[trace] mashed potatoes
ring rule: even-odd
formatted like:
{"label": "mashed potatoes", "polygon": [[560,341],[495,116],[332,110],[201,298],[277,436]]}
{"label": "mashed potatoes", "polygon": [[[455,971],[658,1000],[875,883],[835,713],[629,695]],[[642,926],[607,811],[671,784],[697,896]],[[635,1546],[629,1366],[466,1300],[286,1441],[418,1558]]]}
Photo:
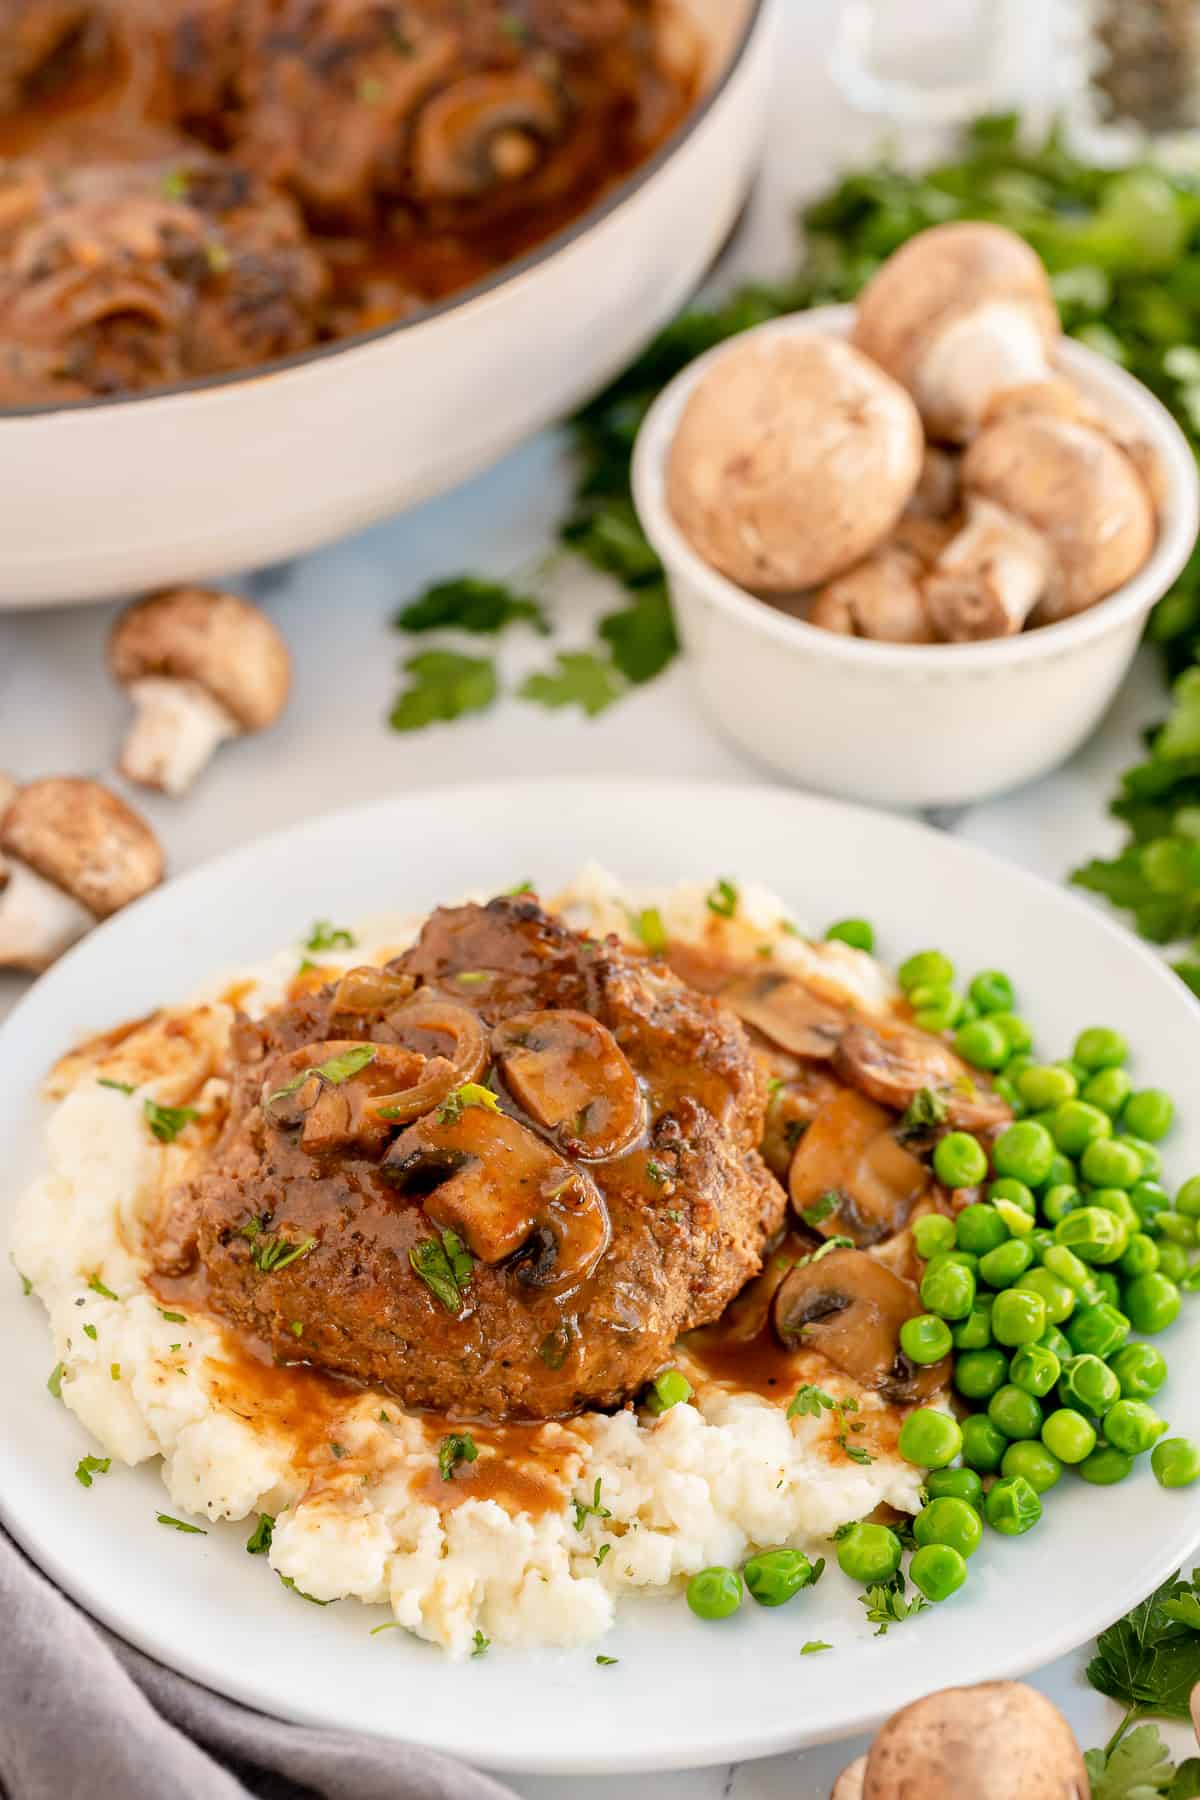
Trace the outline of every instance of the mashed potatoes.
{"label": "mashed potatoes", "polygon": [[[504,1433],[479,1430],[479,1460],[450,1483],[438,1471],[443,1422],[407,1416],[387,1394],[339,1387],[301,1371],[258,1370],[225,1327],[149,1290],[141,1241],[169,1189],[203,1156],[220,1126],[226,1091],[217,1072],[235,1004],[257,1015],[285,998],[305,951],[288,949],[264,967],[227,977],[186,1011],[165,1014],[81,1048],[54,1072],[46,1170],[18,1204],[12,1257],[48,1310],[63,1400],[114,1466],[159,1457],[172,1507],[216,1520],[274,1519],[268,1558],[278,1574],[314,1601],[349,1597],[389,1605],[400,1624],[458,1657],[469,1654],[478,1632],[499,1645],[578,1645],[605,1633],[621,1592],[670,1590],[708,1563],[736,1563],[755,1547],[788,1543],[816,1551],[838,1525],[886,1503],[910,1512],[919,1506],[920,1473],[897,1456],[888,1410],[814,1358],[799,1358],[798,1375],[858,1404],[857,1424],[874,1460],[850,1461],[838,1441],[838,1415],[787,1419],[785,1405],[696,1376],[695,1398],[654,1419],[628,1410],[524,1430],[520,1454],[536,1475],[536,1503],[523,1504],[520,1484],[481,1480],[512,1448]],[[794,933],[781,902],[762,889],[743,888],[734,918],[714,915],[700,886],[629,898],[603,870],[587,869],[557,904],[575,928],[636,939],[631,917],[654,907],[670,936],[748,958],[769,942],[777,963],[869,1010],[888,1007],[891,981],[873,960],[843,945],[813,945]],[[314,983],[350,963],[386,959],[412,939],[413,925],[394,923],[351,948],[321,953]],[[174,1142],[160,1143],[147,1126],[145,1098],[196,1112]]]}

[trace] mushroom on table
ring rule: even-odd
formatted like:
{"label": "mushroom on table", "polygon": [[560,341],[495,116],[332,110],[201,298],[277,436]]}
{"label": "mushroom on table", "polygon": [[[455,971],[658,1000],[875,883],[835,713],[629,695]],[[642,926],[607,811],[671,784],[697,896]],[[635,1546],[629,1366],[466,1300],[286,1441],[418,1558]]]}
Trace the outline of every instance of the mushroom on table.
{"label": "mushroom on table", "polygon": [[97,923],[160,883],[164,872],[163,851],[150,827],[115,795],[95,781],[59,777],[35,781],[19,788],[0,817],[0,857],[7,866],[7,879],[0,883],[0,967],[41,971]]}
{"label": "mushroom on table", "polygon": [[291,686],[291,662],[287,646],[277,628],[262,611],[240,596],[197,588],[182,588],[150,596],[129,607],[116,621],[109,646],[109,669],[136,706],[136,719],[122,750],[121,772],[131,781],[175,795],[186,792],[223,741],[265,729],[276,722],[286,706]]}

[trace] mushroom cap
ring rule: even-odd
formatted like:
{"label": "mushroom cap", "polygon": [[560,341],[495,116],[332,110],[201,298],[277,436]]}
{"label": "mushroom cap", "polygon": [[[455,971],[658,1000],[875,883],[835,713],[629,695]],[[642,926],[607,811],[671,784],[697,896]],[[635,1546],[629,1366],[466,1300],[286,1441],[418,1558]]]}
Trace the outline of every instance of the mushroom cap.
{"label": "mushroom cap", "polygon": [[109,642],[108,659],[111,673],[122,686],[150,676],[195,682],[213,697],[246,732],[261,730],[276,721],[286,704],[291,686],[291,660],[285,641],[272,621],[258,608],[238,595],[199,588],[181,588],[152,595],[131,605],[117,619]]}
{"label": "mushroom cap", "polygon": [[947,1689],[920,1699],[895,1714],[881,1729],[869,1753],[862,1791],[863,1800],[905,1800],[918,1794],[921,1800],[959,1800],[966,1794],[977,1800],[1087,1800],[1090,1790],[1082,1755],[1062,1715],[1040,1693],[1021,1683],[993,1682]]}
{"label": "mushroom cap", "polygon": [[933,227],[908,240],[885,261],[859,295],[852,343],[905,385],[910,385],[933,339],[948,325],[986,303],[1004,302],[1024,309],[1037,328],[1048,352],[1061,335],[1061,324],[1047,273],[1039,257],[1021,237],[999,225],[962,221]]}
{"label": "mushroom cap", "polygon": [[55,777],[34,781],[19,789],[0,822],[0,848],[78,901],[99,920],[111,915],[162,881],[164,870],[163,851],[150,827],[119,798],[97,782],[79,778]]}
{"label": "mushroom cap", "polygon": [[981,432],[962,460],[965,489],[1004,508],[1040,534],[1050,548],[1054,566],[1046,596],[1034,621],[1045,624],[1082,610],[1128,581],[1150,556],[1156,537],[1156,517],[1149,490],[1129,456],[1103,432],[1076,421],[1037,413],[1003,419]]}
{"label": "mushroom cap", "polygon": [[675,520],[701,556],[727,577],[752,590],[781,594],[822,583],[861,559],[887,537],[915,488],[923,460],[923,435],[917,410],[905,391],[850,345],[837,339],[807,335],[790,338],[750,339],[734,345],[712,365],[689,399],[669,453],[666,492]]}
{"label": "mushroom cap", "polygon": [[819,591],[809,611],[808,622],[823,629],[882,642],[929,644],[935,637],[927,614],[920,582],[922,567],[917,557],[893,541],[826,585]]}

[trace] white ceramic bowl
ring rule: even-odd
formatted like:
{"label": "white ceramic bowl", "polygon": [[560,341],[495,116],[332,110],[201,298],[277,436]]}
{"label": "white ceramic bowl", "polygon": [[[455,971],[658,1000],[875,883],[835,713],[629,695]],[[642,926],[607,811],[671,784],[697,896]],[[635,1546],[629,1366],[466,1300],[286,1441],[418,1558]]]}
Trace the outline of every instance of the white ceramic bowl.
{"label": "white ceramic bowl", "polygon": [[[700,558],[674,522],[665,498],[665,460],[684,406],[709,365],[727,352],[724,345],[693,363],[664,391],[644,422],[634,458],[634,496],[643,526],[667,569],[675,610],[702,703],[716,726],[747,752],[792,780],[822,791],[893,806],[940,806],[972,802],[1038,777],[1068,758],[1096,726],[1131,663],[1149,610],[1174,581],[1195,544],[1200,514],[1200,477],[1188,443],[1170,416],[1149,391],[1110,361],[1068,339],[1061,346],[1057,364],[1105,415],[1130,426],[1158,452],[1165,478],[1165,497],[1156,549],[1137,577],[1095,607],[1063,623],[1007,639],[960,645],[915,646],[880,644],[827,632],[790,617],[726,579]],[[756,328],[766,338],[820,333],[847,336],[854,309],[843,306],[814,309]]]}
{"label": "white ceramic bowl", "polygon": [[569,411],[619,371],[684,302],[724,242],[745,200],[764,138],[771,71],[771,24],[780,0],[679,0],[712,45],[708,91],[676,134],[646,164],[581,220],[484,284],[413,319],[246,373],[193,382],[157,395],[0,413],[0,462],[5,474],[0,538],[0,608],[104,598],[165,583],[212,579],[229,570],[285,558],[442,492],[489,465],[529,434]]}

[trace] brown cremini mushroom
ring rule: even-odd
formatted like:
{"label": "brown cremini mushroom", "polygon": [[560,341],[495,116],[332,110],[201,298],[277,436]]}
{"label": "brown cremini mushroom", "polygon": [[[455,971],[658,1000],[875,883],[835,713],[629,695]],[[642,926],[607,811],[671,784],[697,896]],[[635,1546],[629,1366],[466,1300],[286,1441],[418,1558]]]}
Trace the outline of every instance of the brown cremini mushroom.
{"label": "brown cremini mushroom", "polygon": [[950,1360],[924,1365],[913,1364],[900,1347],[899,1332],[905,1321],[923,1311],[918,1289],[861,1250],[838,1248],[792,1269],[775,1292],[771,1314],[774,1331],[787,1350],[816,1350],[844,1374],[893,1403],[908,1404],[934,1395],[949,1380]]}
{"label": "brown cremini mushroom", "polygon": [[979,1130],[1004,1124],[1012,1116],[1009,1108],[978,1073],[970,1068],[939,1038],[916,1027],[900,1026],[877,1027],[855,1021],[842,1034],[834,1058],[834,1069],[844,1081],[881,1105],[903,1113],[923,1088],[935,1092],[945,1104],[947,1123],[957,1128]]}
{"label": "brown cremini mushroom", "polygon": [[137,715],[122,752],[121,772],[131,781],[175,795],[186,792],[223,741],[265,729],[277,721],[289,698],[292,662],[282,635],[262,611],[240,596],[197,588],[182,588],[150,596],[130,606],[116,621],[107,651],[110,671],[135,704]]}
{"label": "brown cremini mushroom", "polygon": [[969,505],[965,526],[943,552],[925,586],[926,599],[938,634],[952,642],[1018,633],[1028,620],[1036,625],[1056,622],[1086,609],[1132,578],[1152,553],[1157,523],[1149,491],[1130,458],[1103,432],[1074,421],[1033,413],[1005,419],[983,431],[963,457],[963,482]]}
{"label": "brown cremini mushroom", "polygon": [[425,199],[474,199],[503,184],[518,181],[532,173],[542,159],[546,145],[562,134],[565,122],[564,104],[555,91],[530,70],[516,69],[473,73],[435,93],[422,107],[412,131],[412,166],[415,191]]}
{"label": "brown cremini mushroom", "polygon": [[923,565],[912,553],[889,543],[822,588],[813,601],[807,616],[810,624],[834,633],[882,642],[925,644],[935,641],[922,587]]}
{"label": "brown cremini mushroom", "polygon": [[953,222],[922,232],[895,251],[870,280],[859,298],[852,342],[910,391],[932,438],[967,443],[976,432],[998,393],[1050,377],[1049,359],[1062,330],[1047,273],[1035,252],[1015,233],[988,223]]}
{"label": "brown cremini mushroom", "polygon": [[923,447],[919,417],[906,392],[848,343],[814,334],[743,342],[722,353],[702,378],[687,403],[668,456],[667,497],[676,522],[701,556],[728,578],[755,592],[784,595],[823,583],[860,560],[888,537],[918,483]]}
{"label": "brown cremini mushroom", "polygon": [[930,1180],[925,1166],[896,1140],[894,1115],[853,1089],[845,1089],[823,1107],[799,1140],[790,1165],[788,1184],[792,1207],[802,1222],[826,1236],[847,1235],[864,1248],[900,1231]]}
{"label": "brown cremini mushroom", "polygon": [[[18,791],[18,784],[6,774],[0,771],[0,827],[9,806],[15,798]],[[0,853],[0,892],[2,892],[9,878],[9,869],[2,853]]]}
{"label": "brown cremini mushroom", "polygon": [[524,1111],[553,1135],[567,1154],[587,1158],[615,1157],[639,1137],[645,1126],[645,1107],[636,1076],[610,1031],[588,1014],[564,1009],[511,1015],[492,1033],[492,1050],[499,1063],[507,1088]]}
{"label": "brown cremini mushroom", "polygon": [[148,825],[108,789],[91,780],[59,777],[32,782],[17,790],[0,819],[0,855],[7,867],[7,879],[0,887],[0,966],[38,971],[45,968],[100,920],[105,919],[161,882],[164,870],[163,851]]}
{"label": "brown cremini mushroom", "polygon": [[857,1759],[839,1778],[830,1800],[968,1800],[1088,1800],[1090,1785],[1083,1759],[1069,1726],[1051,1702],[1035,1690],[1021,1683],[990,1682],[931,1694],[896,1712],[882,1727],[866,1757]]}
{"label": "brown cremini mushroom", "polygon": [[821,998],[795,976],[772,970],[764,970],[731,981],[719,989],[721,1002],[778,1047],[806,1059],[829,1060],[846,1024],[846,1012]]}

